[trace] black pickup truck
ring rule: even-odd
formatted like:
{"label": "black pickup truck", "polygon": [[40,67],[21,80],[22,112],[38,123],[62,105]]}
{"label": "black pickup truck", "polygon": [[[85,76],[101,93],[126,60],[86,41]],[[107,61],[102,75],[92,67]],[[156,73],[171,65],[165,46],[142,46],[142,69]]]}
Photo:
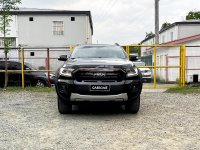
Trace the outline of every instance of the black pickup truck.
{"label": "black pickup truck", "polygon": [[82,102],[118,102],[125,106],[126,110],[131,113],[136,113],[139,111],[140,103],[140,96],[142,88],[142,76],[139,70],[135,67],[131,61],[137,60],[135,57],[130,57],[131,62],[126,55],[124,49],[119,46],[113,45],[83,45],[79,46],[76,46],[70,56],[62,55],[57,59],[65,62],[61,68],[59,68],[56,74],[56,79],[55,84],[58,100],[58,109],[61,114],[71,113],[72,109],[72,105],[80,104]]}

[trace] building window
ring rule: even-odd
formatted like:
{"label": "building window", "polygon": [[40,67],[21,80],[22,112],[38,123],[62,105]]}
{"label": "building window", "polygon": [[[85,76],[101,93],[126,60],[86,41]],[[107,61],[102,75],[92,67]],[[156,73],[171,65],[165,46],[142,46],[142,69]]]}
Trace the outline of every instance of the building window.
{"label": "building window", "polygon": [[30,56],[35,56],[35,53],[34,52],[30,52]]}
{"label": "building window", "polygon": [[165,43],[165,36],[162,36],[162,43]]}
{"label": "building window", "polygon": [[33,21],[33,17],[29,17],[29,21]]}
{"label": "building window", "polygon": [[160,61],[159,56],[157,56],[157,61],[156,62],[157,64],[155,65],[159,66],[159,61],[160,63],[159,59]]}
{"label": "building window", "polygon": [[4,46],[4,42],[3,38],[0,38],[0,47],[3,47]]}
{"label": "building window", "polygon": [[[16,46],[16,38],[10,37],[5,39],[7,40],[6,41],[9,46],[14,47]],[[0,38],[0,47],[4,47],[4,38]]]}
{"label": "building window", "polygon": [[75,21],[75,17],[71,17],[71,21]]}
{"label": "building window", "polygon": [[172,41],[174,40],[173,33],[172,31],[170,34],[171,38],[171,42]]}
{"label": "building window", "polygon": [[64,25],[63,21],[53,21],[53,35],[64,35]]}

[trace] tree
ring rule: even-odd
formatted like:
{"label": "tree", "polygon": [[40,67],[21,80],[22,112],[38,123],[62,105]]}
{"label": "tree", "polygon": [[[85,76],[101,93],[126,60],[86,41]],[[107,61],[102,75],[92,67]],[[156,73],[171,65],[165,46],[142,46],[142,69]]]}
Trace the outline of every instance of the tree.
{"label": "tree", "polygon": [[146,32],[146,36],[145,39],[155,36],[154,35],[152,31],[151,32],[147,33],[149,32]]}
{"label": "tree", "polygon": [[191,11],[187,14],[186,19],[187,20],[192,20],[192,19],[196,20],[200,19],[200,11]]}
{"label": "tree", "polygon": [[10,39],[8,38],[7,37],[9,33],[8,34],[9,30],[8,27],[9,27],[11,20],[12,22],[11,16],[12,16],[10,12],[14,10],[16,10],[18,9],[17,5],[21,3],[21,0],[0,0],[0,31],[2,32],[3,36],[4,47],[5,61],[5,80],[4,89],[8,88],[7,87],[8,81],[8,64],[7,66],[8,55],[10,48]]}
{"label": "tree", "polygon": [[171,25],[171,23],[168,23],[166,22],[162,24],[161,29],[161,30],[165,29]]}

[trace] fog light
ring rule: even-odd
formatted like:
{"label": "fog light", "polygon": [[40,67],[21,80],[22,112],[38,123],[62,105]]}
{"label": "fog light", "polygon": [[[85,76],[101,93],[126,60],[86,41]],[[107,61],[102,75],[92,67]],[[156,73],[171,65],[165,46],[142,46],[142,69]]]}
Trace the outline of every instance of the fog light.
{"label": "fog light", "polygon": [[60,85],[59,88],[60,93],[66,93],[67,91],[66,90],[66,86],[64,85]]}

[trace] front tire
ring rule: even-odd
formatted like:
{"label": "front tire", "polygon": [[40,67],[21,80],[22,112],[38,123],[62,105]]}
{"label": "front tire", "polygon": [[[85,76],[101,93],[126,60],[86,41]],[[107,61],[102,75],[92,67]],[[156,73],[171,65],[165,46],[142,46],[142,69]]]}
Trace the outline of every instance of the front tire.
{"label": "front tire", "polygon": [[134,99],[130,98],[126,105],[125,106],[126,111],[129,113],[135,114],[138,113],[140,106],[140,96],[138,96],[138,97]]}
{"label": "front tire", "polygon": [[60,114],[70,114],[72,111],[72,104],[71,104],[64,99],[62,99],[58,97],[57,99],[58,101],[58,110]]}

